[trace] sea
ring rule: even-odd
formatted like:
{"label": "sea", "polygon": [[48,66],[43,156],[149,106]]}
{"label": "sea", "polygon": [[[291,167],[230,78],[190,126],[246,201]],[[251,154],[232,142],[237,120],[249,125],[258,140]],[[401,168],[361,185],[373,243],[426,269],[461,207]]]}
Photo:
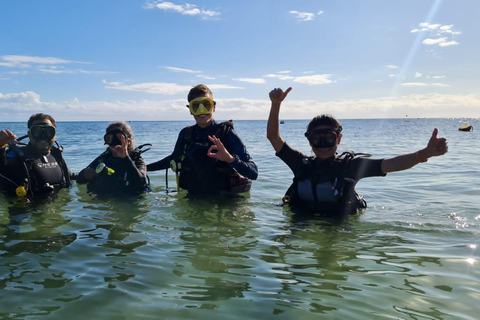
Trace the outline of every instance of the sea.
{"label": "sea", "polygon": [[[356,191],[367,199],[368,207],[364,213],[341,223],[312,218],[301,218],[279,204],[293,177],[289,168],[278,158],[266,137],[266,121],[234,121],[235,127],[259,169],[259,175],[248,194],[242,196],[192,199],[183,191],[178,192],[174,172],[158,171],[149,173],[152,191],[137,197],[102,198],[87,192],[84,184],[60,191],[55,198],[27,203],[22,199],[0,195],[0,319],[116,319],[277,319],[480,319],[480,119],[403,119],[340,119],[344,129],[340,151],[368,152],[375,158],[386,158],[416,151],[426,146],[434,128],[438,128],[440,137],[447,138],[449,150],[446,155],[433,158],[406,171],[391,173],[384,177],[365,178],[358,183]],[[77,173],[104,151],[103,136],[108,122],[58,122],[57,140],[64,148],[64,156],[70,169]],[[147,163],[159,160],[172,152],[180,130],[193,122],[130,122],[137,145],[150,143],[153,147],[142,155]],[[286,120],[280,127],[282,137],[293,147],[309,155],[313,154],[304,135],[308,120]],[[0,127],[11,130],[19,136],[27,133],[26,123],[4,123]],[[474,131],[462,132],[457,129],[467,123],[473,125]]]}

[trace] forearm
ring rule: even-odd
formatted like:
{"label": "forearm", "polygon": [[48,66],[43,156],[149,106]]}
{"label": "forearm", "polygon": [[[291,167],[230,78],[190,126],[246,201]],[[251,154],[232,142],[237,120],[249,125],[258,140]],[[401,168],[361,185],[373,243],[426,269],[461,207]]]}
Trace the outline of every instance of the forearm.
{"label": "forearm", "polygon": [[171,155],[170,155],[156,162],[148,164],[147,167],[147,171],[156,171],[166,169],[170,167]]}
{"label": "forearm", "polygon": [[276,152],[279,152],[283,145],[284,141],[280,135],[279,122],[279,114],[281,102],[272,102],[269,116],[267,124],[267,139],[269,140]]}
{"label": "forearm", "polygon": [[382,160],[382,173],[388,173],[392,172],[405,170],[411,168],[416,165],[422,162],[426,162],[431,156],[425,148],[416,152],[402,155],[387,159]]}
{"label": "forearm", "polygon": [[258,176],[258,169],[255,163],[250,159],[246,161],[241,160],[238,156],[236,156],[234,161],[230,164],[229,165],[234,168],[243,176],[253,180],[256,180]]}

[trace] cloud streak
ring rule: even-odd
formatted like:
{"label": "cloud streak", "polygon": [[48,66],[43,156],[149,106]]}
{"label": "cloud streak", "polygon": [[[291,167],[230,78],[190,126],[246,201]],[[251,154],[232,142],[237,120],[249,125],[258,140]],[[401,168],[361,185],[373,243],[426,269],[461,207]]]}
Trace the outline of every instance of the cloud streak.
{"label": "cloud streak", "polygon": [[[301,12],[294,10],[288,12],[293,15],[297,20],[304,22],[308,21],[312,21],[314,20],[316,15],[313,13],[309,12]],[[323,11],[320,11],[316,14],[319,15],[320,15],[324,13]]]}
{"label": "cloud streak", "polygon": [[31,67],[33,65],[49,65],[68,64],[72,63],[91,64],[86,62],[73,61],[59,58],[51,57],[24,56],[16,55],[4,55],[0,57],[0,66],[8,67],[27,68]]}
{"label": "cloud streak", "polygon": [[[106,89],[110,89],[128,91],[140,92],[156,94],[165,95],[173,95],[183,93],[188,93],[192,86],[186,85],[179,85],[175,83],[159,82],[155,82],[132,84],[125,84],[121,82],[110,82],[103,80]],[[210,84],[208,85],[211,90],[232,89],[245,89],[240,87],[222,84]]]}
{"label": "cloud streak", "polygon": [[198,9],[196,5],[187,3],[183,5],[175,4],[171,2],[163,1],[149,1],[145,6],[146,9],[158,9],[167,12],[173,11],[182,15],[191,16],[197,16],[203,19],[211,19],[222,14],[216,11],[210,10]]}

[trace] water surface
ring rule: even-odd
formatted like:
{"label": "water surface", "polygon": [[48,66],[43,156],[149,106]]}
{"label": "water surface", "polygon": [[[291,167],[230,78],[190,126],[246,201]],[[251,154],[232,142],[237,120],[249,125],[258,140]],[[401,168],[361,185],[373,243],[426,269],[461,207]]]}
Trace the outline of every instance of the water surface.
{"label": "water surface", "polygon": [[[466,119],[475,128],[473,132],[458,132],[465,119],[382,119],[378,120],[343,120],[344,135],[340,149],[371,153],[374,157],[382,158],[415,151],[425,146],[435,126],[448,139],[449,153],[406,171],[362,180],[356,190],[367,198],[369,207],[365,213],[342,224],[332,224],[326,221],[296,219],[289,210],[278,205],[293,177],[287,166],[277,158],[265,135],[266,121],[235,121],[235,127],[259,168],[259,179],[255,181],[249,195],[231,199],[187,199],[184,193],[166,192],[165,171],[150,173],[152,192],[136,198],[100,199],[87,193],[84,185],[61,191],[55,200],[26,204],[19,200],[0,196],[0,319],[251,319],[477,319],[480,296],[479,272],[480,218],[480,175],[479,120]],[[58,140],[65,148],[64,155],[72,171],[78,172],[104,150],[102,139],[107,122],[58,123]],[[179,130],[192,122],[131,122],[137,144],[152,143],[154,147],[143,156],[148,163],[158,160],[172,152]],[[282,135],[291,145],[307,154],[311,152],[303,133],[309,121],[287,121],[281,127]],[[25,123],[0,123],[2,128],[9,128],[19,135],[26,131]],[[172,172],[168,176],[169,188],[177,188]]]}

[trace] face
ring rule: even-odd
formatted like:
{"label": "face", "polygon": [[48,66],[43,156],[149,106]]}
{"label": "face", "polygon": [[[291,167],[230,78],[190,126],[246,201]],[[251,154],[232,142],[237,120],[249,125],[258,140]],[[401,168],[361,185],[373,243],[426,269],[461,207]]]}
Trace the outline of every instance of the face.
{"label": "face", "polygon": [[[214,118],[213,119],[213,114],[215,111],[216,106],[214,105],[211,112],[208,114],[195,115],[190,112],[194,118],[197,124],[198,125],[202,128],[206,128],[207,127],[213,122]],[[213,96],[209,94],[205,94],[203,95],[197,96],[194,100],[201,97],[205,97],[211,99],[209,100],[213,100]]]}
{"label": "face", "polygon": [[[319,126],[311,130],[311,135],[315,135],[315,137],[312,136],[309,140],[310,144],[315,155],[321,160],[325,160],[330,158],[334,156],[337,150],[341,140],[342,135],[337,133],[336,139],[332,133],[335,133],[335,128],[327,126]],[[330,142],[335,144],[332,146],[324,146],[329,143]],[[319,145],[322,145],[322,147],[314,147]]]}
{"label": "face", "polygon": [[42,119],[34,121],[28,132],[28,135],[30,140],[30,144],[38,150],[42,154],[48,154],[54,143],[56,138],[56,130],[50,120],[46,119]]}
{"label": "face", "polygon": [[121,149],[122,147],[122,140],[124,140],[127,146],[127,148],[130,143],[130,141],[122,130],[122,128],[120,127],[113,127],[108,130],[108,131],[104,136],[104,141],[106,145],[107,143],[109,150],[113,151],[116,149]]}

